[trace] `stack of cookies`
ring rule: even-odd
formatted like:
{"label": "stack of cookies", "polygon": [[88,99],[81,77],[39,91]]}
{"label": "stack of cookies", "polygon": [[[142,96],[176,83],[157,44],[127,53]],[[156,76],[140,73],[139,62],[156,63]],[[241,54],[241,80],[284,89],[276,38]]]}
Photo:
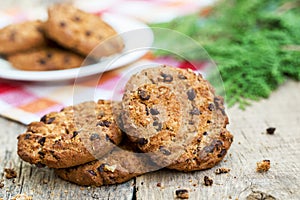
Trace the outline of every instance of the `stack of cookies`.
{"label": "stack of cookies", "polygon": [[[111,55],[119,52],[123,49],[124,45],[122,40],[114,29],[97,16],[80,10],[69,4],[56,4],[48,8],[48,20],[44,22],[40,21],[29,21],[17,24],[8,25],[0,30],[0,54],[4,57],[16,68],[22,70],[40,71],[51,70],[59,70],[80,67],[86,56],[96,60],[102,57]],[[101,47],[95,49],[101,43]]]}
{"label": "stack of cookies", "polygon": [[96,102],[86,102],[65,108],[59,112],[54,112],[46,115],[38,122],[34,122],[29,125],[27,131],[18,137],[18,155],[25,161],[40,167],[47,166],[55,169],[56,174],[65,180],[82,185],[94,185],[98,186],[121,183],[144,173],[165,168],[173,169],[186,172],[211,168],[221,161],[226,154],[232,142],[233,137],[226,128],[228,118],[224,110],[223,98],[216,95],[211,85],[202,76],[191,71],[165,66],[161,66],[143,70],[132,76],[126,84],[122,102],[117,102],[102,100]]}

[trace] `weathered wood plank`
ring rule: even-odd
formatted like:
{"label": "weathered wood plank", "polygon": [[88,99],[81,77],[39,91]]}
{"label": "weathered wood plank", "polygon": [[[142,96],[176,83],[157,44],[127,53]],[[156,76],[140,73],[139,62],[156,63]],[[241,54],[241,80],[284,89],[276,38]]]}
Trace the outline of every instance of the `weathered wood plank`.
{"label": "weathered wood plank", "polygon": [[[13,167],[18,173],[18,177],[15,181],[4,179],[5,188],[0,189],[0,198],[9,199],[20,192],[31,195],[36,199],[130,199],[134,198],[141,199],[173,199],[175,190],[181,188],[190,189],[190,199],[245,199],[252,194],[257,196],[261,193],[269,194],[277,199],[300,199],[300,179],[298,175],[300,171],[300,130],[298,126],[300,122],[300,83],[288,82],[283,86],[268,99],[255,103],[245,111],[234,108],[228,110],[231,123],[230,128],[236,137],[231,149],[223,162],[213,169],[199,172],[184,173],[168,170],[163,170],[147,174],[136,179],[136,188],[133,187],[134,180],[123,184],[105,187],[81,187],[64,181],[55,176],[50,169],[39,169],[21,161],[16,154],[17,135],[25,130],[25,126],[5,119],[0,118],[0,172],[6,167]],[[271,168],[269,172],[261,174],[255,171],[256,163],[264,159],[271,159]],[[215,175],[214,170],[219,167],[224,167],[232,169],[228,174]],[[213,185],[209,187],[203,186],[203,178],[206,174],[214,180]],[[277,127],[275,135],[267,135],[264,130],[270,126]],[[156,186],[159,182],[161,187]],[[0,178],[3,178],[3,173]]]}
{"label": "weathered wood plank", "polygon": [[[228,110],[231,124],[230,129],[235,136],[233,145],[224,161],[214,168],[209,170],[190,173],[184,173],[165,170],[138,177],[136,181],[137,193],[137,199],[169,199],[174,198],[175,190],[179,188],[185,188],[190,190],[190,199],[245,199],[250,195],[259,195],[262,193],[268,194],[278,199],[300,199],[300,137],[300,128],[298,127],[300,123],[300,84],[290,81],[283,86],[268,99],[255,103],[245,111],[234,108]],[[271,169],[266,173],[256,173],[256,162],[264,160],[268,158],[271,162]],[[228,174],[215,175],[214,170],[219,167],[224,167],[232,169]],[[206,174],[214,180],[213,186],[208,187],[203,185],[203,178]],[[276,127],[276,131],[274,135],[266,135],[265,129],[271,126]],[[157,183],[161,183],[162,187],[157,187]]]}
{"label": "weathered wood plank", "polygon": [[[22,161],[18,157],[16,152],[17,148],[17,135],[23,132],[26,127],[15,122],[4,119],[0,117],[0,179],[4,179],[4,187],[0,191],[0,198],[9,199],[17,194],[22,193],[33,196],[35,200],[52,199],[72,199],[70,200],[79,199],[132,199],[134,188],[134,180],[128,182],[123,184],[101,187],[81,187],[62,180],[55,175],[52,170],[45,168],[38,168]],[[9,180],[4,178],[3,172],[4,168],[14,168],[18,174],[18,176],[14,181],[11,179]]]}

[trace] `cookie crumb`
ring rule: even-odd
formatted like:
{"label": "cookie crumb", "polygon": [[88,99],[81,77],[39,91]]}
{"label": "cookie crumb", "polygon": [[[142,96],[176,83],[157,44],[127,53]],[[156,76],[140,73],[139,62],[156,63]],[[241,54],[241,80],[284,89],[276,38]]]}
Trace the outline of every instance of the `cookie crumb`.
{"label": "cookie crumb", "polygon": [[0,188],[1,190],[4,186],[3,180],[4,181],[5,180],[1,179],[0,182]]}
{"label": "cookie crumb", "polygon": [[43,184],[47,184],[48,182],[48,180],[44,179],[43,182]]}
{"label": "cookie crumb", "polygon": [[9,179],[16,178],[17,177],[17,173],[14,169],[8,168],[4,168],[5,176],[8,180]]}
{"label": "cookie crumb", "polygon": [[25,194],[19,194],[15,196],[11,199],[14,200],[32,200],[32,196],[28,196]]}
{"label": "cookie crumb", "polygon": [[80,187],[80,191],[81,189],[82,191],[86,189],[84,187]]}
{"label": "cookie crumb", "polygon": [[189,193],[187,189],[179,189],[175,191],[176,197],[177,198],[184,199],[188,199],[189,197]]}
{"label": "cookie crumb", "polygon": [[270,168],[270,160],[264,160],[260,162],[257,162],[257,164],[256,171],[261,173],[262,172],[267,172]]}
{"label": "cookie crumb", "polygon": [[274,127],[270,127],[266,129],[267,134],[273,135],[275,132],[276,128]]}
{"label": "cookie crumb", "polygon": [[230,169],[228,168],[219,168],[215,170],[215,174],[221,174],[230,172]]}
{"label": "cookie crumb", "polygon": [[108,166],[110,165],[105,165],[104,167],[104,171],[114,172],[117,166],[116,165]]}
{"label": "cookie crumb", "polygon": [[213,184],[213,180],[207,176],[204,176],[204,185],[207,186],[211,186]]}

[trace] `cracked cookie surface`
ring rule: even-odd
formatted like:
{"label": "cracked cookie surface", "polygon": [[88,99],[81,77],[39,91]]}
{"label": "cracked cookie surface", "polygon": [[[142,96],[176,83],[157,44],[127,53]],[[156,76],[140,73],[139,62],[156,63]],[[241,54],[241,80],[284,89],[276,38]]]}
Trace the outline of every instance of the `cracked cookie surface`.
{"label": "cracked cookie surface", "polygon": [[86,102],[73,106],[66,107],[62,111],[50,113],[41,118],[41,122],[32,122],[28,127],[26,132],[18,136],[18,155],[25,161],[38,166],[43,166],[45,165],[51,168],[63,168],[75,166],[89,162],[101,157],[114,148],[114,147],[122,141],[122,134],[113,117],[112,108],[117,104],[104,100],[99,100],[97,103],[93,102]]}

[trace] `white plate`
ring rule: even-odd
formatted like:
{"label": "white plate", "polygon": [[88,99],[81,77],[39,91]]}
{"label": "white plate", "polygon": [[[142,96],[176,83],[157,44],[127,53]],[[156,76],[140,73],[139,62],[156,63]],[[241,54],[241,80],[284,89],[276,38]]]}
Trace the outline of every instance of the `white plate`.
{"label": "white plate", "polygon": [[132,62],[138,59],[144,55],[148,50],[151,46],[153,42],[153,34],[150,28],[145,24],[141,22],[131,18],[126,17],[113,14],[103,14],[102,19],[112,26],[121,36],[124,40],[125,48],[120,54],[114,55],[114,57],[107,58],[103,60],[98,63],[78,68],[62,70],[46,71],[24,71],[13,68],[9,62],[5,60],[0,58],[0,78],[6,79],[26,81],[56,81],[65,80],[84,77],[100,73],[114,69],[123,66]]}

